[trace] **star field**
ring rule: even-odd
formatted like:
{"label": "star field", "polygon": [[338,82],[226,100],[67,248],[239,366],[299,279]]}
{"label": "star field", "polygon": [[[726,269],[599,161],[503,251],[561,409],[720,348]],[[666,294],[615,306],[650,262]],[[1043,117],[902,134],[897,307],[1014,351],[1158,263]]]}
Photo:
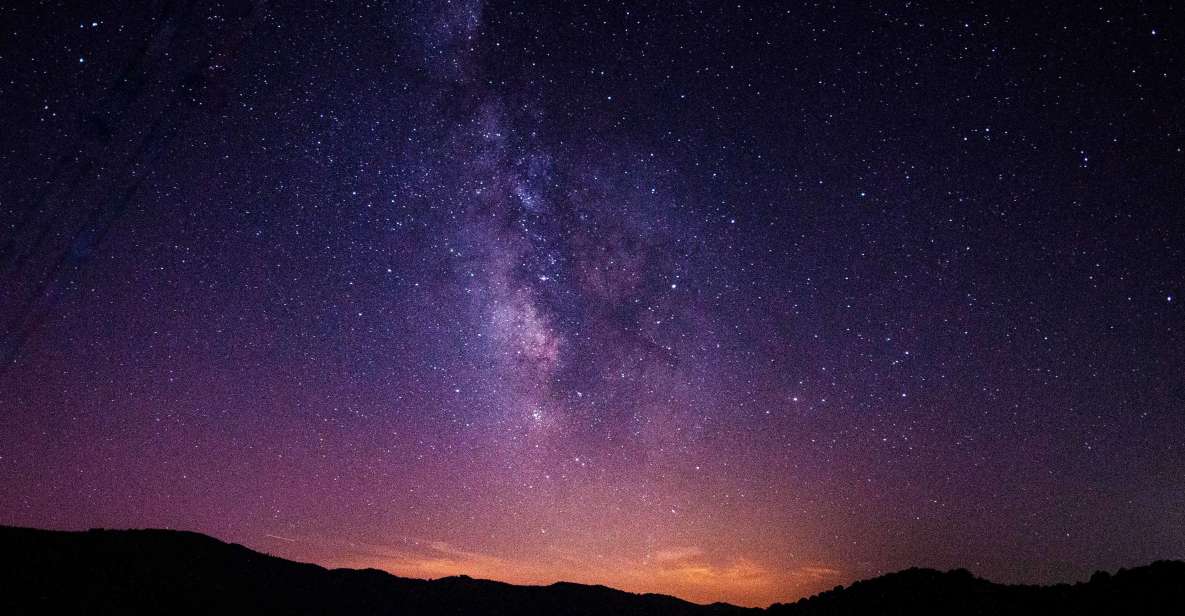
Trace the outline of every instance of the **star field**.
{"label": "star field", "polygon": [[1185,132],[1185,17],[1171,4],[972,3],[961,8],[892,3],[410,1],[294,6],[264,2],[37,3],[0,12],[0,523],[54,528],[165,527],[196,530],[288,558],[423,577],[466,574],[520,583],[582,582],[762,606],[907,566],[964,567],[996,581],[1054,582],[1185,554]]}

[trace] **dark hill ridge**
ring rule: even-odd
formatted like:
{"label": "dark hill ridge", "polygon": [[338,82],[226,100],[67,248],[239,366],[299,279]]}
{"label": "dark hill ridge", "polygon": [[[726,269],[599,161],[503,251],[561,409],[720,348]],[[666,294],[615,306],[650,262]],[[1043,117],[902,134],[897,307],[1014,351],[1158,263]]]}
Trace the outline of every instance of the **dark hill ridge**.
{"label": "dark hill ridge", "polygon": [[378,570],[329,569],[270,556],[193,532],[158,530],[99,530],[69,532],[0,527],[0,614],[142,613],[363,614],[477,614],[500,615],[562,614],[683,615],[726,616],[761,612],[728,605],[701,606],[669,596],[632,594],[600,586],[559,583],[548,586],[522,586],[458,576],[430,581],[397,577]]}
{"label": "dark hill ridge", "polygon": [[914,568],[858,582],[788,604],[775,604],[767,610],[770,616],[830,616],[875,614],[884,616],[930,614],[989,615],[1027,614],[1107,615],[1168,614],[1185,614],[1185,561],[1159,561],[1150,565],[1129,569],[1121,569],[1114,575],[1098,571],[1089,582],[1046,586],[997,584],[974,576],[964,568],[947,572]]}
{"label": "dark hill ridge", "polygon": [[775,604],[765,611],[722,604],[698,605],[664,595],[627,593],[602,586],[558,583],[547,586],[520,586],[459,576],[430,581],[396,577],[378,570],[330,569],[273,557],[193,532],[158,530],[100,530],[69,532],[0,527],[0,614],[177,613],[483,615],[690,615],[703,616],[760,615],[960,614],[1185,614],[1185,561],[1163,561],[1111,575],[1097,574],[1087,583],[1043,587],[1001,585],[980,579],[963,570],[947,572],[912,569],[860,582],[790,604]]}

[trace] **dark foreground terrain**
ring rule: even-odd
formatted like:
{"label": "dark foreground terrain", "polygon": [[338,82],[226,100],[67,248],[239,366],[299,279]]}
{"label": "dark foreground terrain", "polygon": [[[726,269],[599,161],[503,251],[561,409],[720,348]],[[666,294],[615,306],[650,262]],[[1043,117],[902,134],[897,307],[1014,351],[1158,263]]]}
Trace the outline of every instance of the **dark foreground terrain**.
{"label": "dark foreground terrain", "polygon": [[396,577],[377,570],[332,570],[273,557],[196,533],[160,530],[66,532],[0,527],[0,614],[150,613],[155,614],[398,614],[639,615],[662,614],[716,616],[748,614],[794,615],[951,614],[1185,614],[1185,561],[1162,561],[1110,575],[1097,573],[1089,582],[1042,587],[1002,585],[979,579],[964,571],[908,570],[857,583],[790,604],[776,604],[765,610],[741,608],[725,604],[697,605],[668,596],[631,594],[599,586],[559,583],[548,586],[518,586],[457,576],[431,581]]}

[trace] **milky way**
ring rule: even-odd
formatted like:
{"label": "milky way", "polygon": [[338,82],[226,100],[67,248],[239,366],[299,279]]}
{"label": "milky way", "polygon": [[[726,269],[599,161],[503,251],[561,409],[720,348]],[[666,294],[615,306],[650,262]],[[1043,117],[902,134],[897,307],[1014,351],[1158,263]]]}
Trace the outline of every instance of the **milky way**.
{"label": "milky way", "polygon": [[1180,10],[1169,5],[937,9],[898,4],[847,6],[764,3],[535,3],[423,0],[293,9],[264,2],[102,3],[92,6],[3,10],[0,61],[0,328],[0,523],[54,528],[165,527],[196,530],[288,558],[423,577],[466,574],[528,584],[568,580],[761,606],[906,566],[963,567],[998,581],[1052,582],[1185,554],[1185,324],[1178,296],[1185,285],[1185,79]]}

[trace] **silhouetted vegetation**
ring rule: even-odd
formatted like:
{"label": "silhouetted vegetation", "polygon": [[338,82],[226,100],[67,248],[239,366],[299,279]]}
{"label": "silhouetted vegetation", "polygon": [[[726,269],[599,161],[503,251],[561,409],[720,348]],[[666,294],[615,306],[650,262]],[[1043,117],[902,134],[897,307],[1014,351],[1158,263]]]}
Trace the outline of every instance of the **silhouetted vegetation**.
{"label": "silhouetted vegetation", "polygon": [[974,576],[965,569],[942,572],[930,569],[913,568],[827,591],[791,604],[775,604],[768,609],[770,616],[919,615],[1070,615],[1185,614],[1185,561],[1159,561],[1150,565],[1127,570],[1122,569],[1113,576],[1105,572],[1096,572],[1087,583],[1042,586],[997,584]]}
{"label": "silhouetted vegetation", "polygon": [[[662,595],[628,593],[600,586],[559,583],[546,586],[519,586],[459,576],[430,581],[396,577],[377,570],[332,570],[273,557],[196,533],[158,530],[64,532],[0,527],[0,614],[154,613],[191,614],[306,614],[659,615],[730,616],[763,612],[724,604],[699,605]],[[976,578],[964,570],[946,572],[912,569],[842,587],[790,604],[776,604],[767,610],[774,615],[913,614],[1185,614],[1185,561],[1164,561],[1110,575],[1101,572],[1086,583],[1045,587],[1000,585]]]}

